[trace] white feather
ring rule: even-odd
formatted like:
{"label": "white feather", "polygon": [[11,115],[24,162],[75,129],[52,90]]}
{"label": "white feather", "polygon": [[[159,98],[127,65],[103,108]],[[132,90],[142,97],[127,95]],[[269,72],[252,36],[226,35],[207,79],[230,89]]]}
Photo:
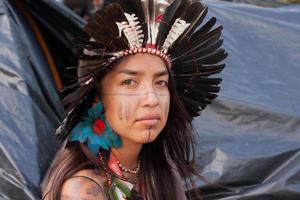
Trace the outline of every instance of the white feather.
{"label": "white feather", "polygon": [[[117,195],[119,200],[126,200],[126,197],[124,193],[117,187],[115,187],[115,191]],[[129,190],[132,190],[133,186],[134,185],[130,183],[119,179],[118,181],[122,182]]]}
{"label": "white feather", "polygon": [[169,48],[180,35],[189,27],[190,23],[185,23],[187,22],[179,18],[177,18],[171,28],[165,40],[163,45],[162,50],[166,54]]}
{"label": "white feather", "polygon": [[122,31],[123,31],[129,43],[130,48],[137,48],[142,47],[144,36],[144,35],[137,17],[133,14],[124,13],[125,16],[128,22],[122,21],[124,22],[116,22],[117,25],[119,30],[119,37],[121,37],[121,35]]}

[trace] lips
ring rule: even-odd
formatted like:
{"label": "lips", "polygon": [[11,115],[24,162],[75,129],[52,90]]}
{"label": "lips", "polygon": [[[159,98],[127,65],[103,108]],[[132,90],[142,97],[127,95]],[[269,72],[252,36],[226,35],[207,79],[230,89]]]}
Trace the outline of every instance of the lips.
{"label": "lips", "polygon": [[149,114],[151,115],[146,115],[142,117],[137,120],[136,121],[145,125],[149,126],[153,126],[158,124],[160,119],[160,116],[157,114]]}
{"label": "lips", "polygon": [[149,114],[151,115],[146,115],[138,119],[137,121],[147,120],[151,120],[155,119],[159,120],[160,118],[161,117],[157,114]]}

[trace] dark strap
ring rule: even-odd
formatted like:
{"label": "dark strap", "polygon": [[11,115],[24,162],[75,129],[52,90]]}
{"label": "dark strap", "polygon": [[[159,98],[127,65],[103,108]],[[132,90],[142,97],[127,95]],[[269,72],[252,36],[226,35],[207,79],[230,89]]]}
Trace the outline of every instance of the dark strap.
{"label": "dark strap", "polygon": [[76,175],[69,178],[77,178],[75,177],[81,178],[85,178],[93,182],[103,190],[103,186],[101,185],[97,182],[91,178],[87,176],[80,175]]}

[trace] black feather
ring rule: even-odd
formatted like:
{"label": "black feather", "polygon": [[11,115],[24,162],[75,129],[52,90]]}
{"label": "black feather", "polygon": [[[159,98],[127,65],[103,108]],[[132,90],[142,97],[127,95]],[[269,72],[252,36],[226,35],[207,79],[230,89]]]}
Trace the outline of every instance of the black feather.
{"label": "black feather", "polygon": [[196,116],[199,115],[198,112],[201,111],[201,105],[204,106],[206,105],[203,105],[197,101],[194,100],[185,96],[180,96],[180,97],[184,103],[184,104],[186,108],[190,113],[192,116]]}
{"label": "black feather", "polygon": [[194,31],[203,21],[207,14],[208,10],[207,6],[199,2],[195,2],[193,3],[187,7],[185,11],[181,17],[184,20],[188,23],[192,23],[174,43],[173,45],[176,46],[182,42],[182,40],[191,36]]}
{"label": "black feather", "polygon": [[159,26],[159,30],[156,41],[156,44],[158,48],[162,47],[163,44],[173,24],[178,17],[180,17],[180,16],[186,7],[188,4],[189,6],[189,1],[187,0],[174,0],[174,1],[171,5],[166,8],[165,13]]}
{"label": "black feather", "polygon": [[174,77],[182,77],[201,76],[205,76],[219,73],[220,72],[224,69],[225,65],[224,64],[218,65],[208,65],[210,66],[204,65],[200,65],[198,66],[194,64],[192,64],[192,65],[184,67],[182,67],[179,65],[177,65],[173,66],[172,73],[173,71]]}
{"label": "black feather", "polygon": [[182,54],[182,55],[177,57],[175,61],[175,58],[174,61],[179,62],[180,60],[187,59],[193,59],[199,56],[200,55],[205,55],[210,54],[217,50],[218,48],[222,46],[223,42],[223,41],[221,38],[220,40],[216,40],[209,42],[211,41],[207,41],[207,44],[204,43],[202,46],[198,46],[193,48],[186,54]]}
{"label": "black feather", "polygon": [[100,10],[95,13],[89,20],[87,24],[84,28],[84,31],[88,33],[90,37],[94,39],[99,43],[111,48],[115,51],[122,50],[128,48],[128,44],[127,39],[126,41],[124,37],[119,37],[119,31],[117,26],[116,23],[117,22],[127,21],[125,17],[122,9],[119,4],[117,4],[113,3],[113,4],[108,5],[105,10]]}
{"label": "black feather", "polygon": [[193,39],[186,39],[183,41],[181,43],[178,48],[171,48],[170,52],[174,57],[187,55],[188,54],[191,52],[200,48],[203,48],[207,46],[211,43],[215,41],[219,40],[220,36],[221,36],[222,26],[221,26],[205,34],[197,33],[195,34]]}
{"label": "black feather", "polygon": [[211,93],[204,90],[196,89],[190,89],[189,92],[188,96],[192,96],[198,98],[206,99],[206,98],[210,100],[212,100],[217,97],[217,94]]}
{"label": "black feather", "polygon": [[214,64],[218,63],[226,58],[228,54],[226,53],[224,49],[221,48],[210,54],[199,57],[195,58],[197,59],[193,59],[186,61],[178,62],[175,64],[174,65],[189,67],[193,66],[194,65],[205,65]]}
{"label": "black feather", "polygon": [[69,106],[65,113],[66,113],[63,121],[59,128],[56,131],[57,138],[61,141],[63,141],[68,135],[75,126],[86,114],[87,110],[91,107],[94,100],[94,90],[93,92],[94,85],[92,84],[88,84],[90,85],[85,85],[80,88],[74,92],[71,96],[67,97],[63,100],[63,104],[67,103],[67,102],[71,103],[71,106]]}

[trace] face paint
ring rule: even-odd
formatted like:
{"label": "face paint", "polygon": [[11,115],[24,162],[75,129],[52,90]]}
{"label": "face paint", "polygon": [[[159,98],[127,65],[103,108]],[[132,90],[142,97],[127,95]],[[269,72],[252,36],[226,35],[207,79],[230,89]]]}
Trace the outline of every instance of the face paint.
{"label": "face paint", "polygon": [[[165,109],[165,114],[164,112],[166,118],[167,116],[168,118],[169,110],[170,109]],[[169,106],[169,101],[166,101],[165,104],[165,108],[168,108]]]}
{"label": "face paint", "polygon": [[150,141],[150,137],[151,131],[150,133],[150,129],[149,127],[148,136],[147,143],[151,142]]}
{"label": "face paint", "polygon": [[127,121],[130,115],[130,103],[128,102],[126,102],[125,109],[125,115]]}
{"label": "face paint", "polygon": [[[106,118],[114,131],[124,140],[142,144],[153,141],[163,129],[167,121],[170,97],[168,86],[162,82],[168,82],[168,74],[164,73],[166,67],[163,61],[159,58],[155,56],[144,54],[136,54],[136,55],[128,57],[122,61],[102,79],[101,86],[103,98],[103,105],[106,106]],[[151,120],[142,120],[142,118],[149,116],[157,116],[157,119]]]}
{"label": "face paint", "polygon": [[118,113],[119,119],[122,120],[123,118],[123,110],[122,112],[123,108],[122,102],[119,103]]}
{"label": "face paint", "polygon": [[155,92],[148,92],[144,93],[106,93],[102,95],[109,95],[113,96],[115,95],[130,96],[128,97],[133,96],[142,96],[147,95],[151,93],[152,93],[157,96],[166,96],[169,94],[165,93],[167,94],[161,93],[163,94],[158,94]]}

